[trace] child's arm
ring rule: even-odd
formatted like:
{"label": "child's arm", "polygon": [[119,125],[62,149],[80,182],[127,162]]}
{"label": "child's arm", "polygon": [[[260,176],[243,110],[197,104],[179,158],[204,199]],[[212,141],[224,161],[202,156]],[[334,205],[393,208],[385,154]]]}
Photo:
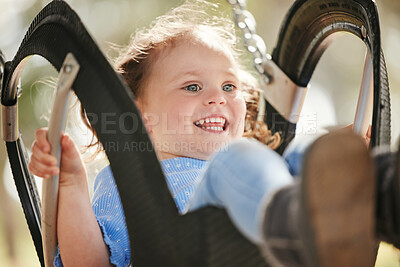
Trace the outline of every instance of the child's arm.
{"label": "child's arm", "polygon": [[62,150],[60,170],[57,167],[57,161],[55,157],[50,154],[50,145],[47,139],[47,129],[40,129],[36,131],[36,140],[32,147],[32,154],[29,166],[30,171],[34,174],[43,178],[47,178],[60,172],[59,179],[59,197],[57,223],[57,234],[61,257],[64,266],[111,266],[109,259],[108,249],[103,239],[103,236],[91,206],[88,190],[86,171],[78,150],[75,144],[67,135],[63,135],[61,139],[61,146]]}

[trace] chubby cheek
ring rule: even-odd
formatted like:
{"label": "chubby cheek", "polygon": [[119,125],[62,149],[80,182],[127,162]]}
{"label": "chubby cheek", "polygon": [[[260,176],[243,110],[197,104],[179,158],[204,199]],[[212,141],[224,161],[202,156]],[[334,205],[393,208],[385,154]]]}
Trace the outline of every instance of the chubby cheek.
{"label": "chubby cheek", "polygon": [[233,140],[239,138],[243,136],[245,123],[245,119],[244,118],[241,118],[237,119],[234,126],[232,127],[231,132],[231,137]]}
{"label": "chubby cheek", "polygon": [[236,99],[235,104],[232,108],[232,116],[230,128],[230,134],[232,139],[236,139],[242,137],[244,132],[245,121],[246,109],[246,105],[244,99]]}
{"label": "chubby cheek", "polygon": [[168,135],[185,134],[189,134],[193,133],[193,124],[192,120],[193,114],[187,110],[183,109],[178,104],[174,107],[180,107],[177,109],[171,107],[168,111],[160,111],[152,113],[147,113],[147,117],[148,119],[147,124],[147,128],[151,128],[155,135]]}

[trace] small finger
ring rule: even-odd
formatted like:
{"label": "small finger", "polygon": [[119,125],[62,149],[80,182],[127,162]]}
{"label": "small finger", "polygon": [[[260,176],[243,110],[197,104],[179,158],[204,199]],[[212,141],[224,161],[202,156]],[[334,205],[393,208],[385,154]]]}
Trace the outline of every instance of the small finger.
{"label": "small finger", "polygon": [[58,169],[58,168],[57,164],[53,165],[54,164],[48,164],[45,162],[36,158],[37,157],[33,154],[32,153],[29,164],[31,164],[36,167],[39,171],[45,171],[51,173],[51,170]]}
{"label": "small finger", "polygon": [[46,128],[41,128],[35,131],[36,140],[35,143],[45,152],[50,152],[51,146],[47,139],[48,129]]}
{"label": "small finger", "polygon": [[57,158],[49,153],[44,151],[36,144],[34,144],[34,145],[32,148],[32,157],[45,164],[48,165],[54,166],[57,165]]}
{"label": "small finger", "polygon": [[49,170],[48,169],[45,171],[41,169],[41,167],[34,164],[30,164],[29,163],[28,168],[31,172],[33,174],[39,177],[45,178],[45,179],[49,178],[53,175],[57,175],[59,171],[55,169]]}
{"label": "small finger", "polygon": [[366,135],[368,138],[371,138],[371,131],[372,133],[371,125],[369,125]]}
{"label": "small finger", "polygon": [[74,158],[79,157],[78,149],[77,149],[76,145],[73,140],[72,140],[68,134],[63,134],[62,138],[61,139],[61,144],[63,152],[63,158]]}
{"label": "small finger", "polygon": [[51,166],[44,164],[36,159],[35,158],[31,158],[31,160],[29,163],[28,168],[32,168],[32,169],[37,171],[42,174],[44,174],[55,175],[59,173],[59,168],[56,166]]}

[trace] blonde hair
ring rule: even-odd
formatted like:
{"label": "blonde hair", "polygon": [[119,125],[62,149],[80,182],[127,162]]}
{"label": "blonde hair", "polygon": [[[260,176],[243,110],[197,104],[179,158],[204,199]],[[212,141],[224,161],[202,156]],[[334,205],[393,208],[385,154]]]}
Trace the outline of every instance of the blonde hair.
{"label": "blonde hair", "polygon": [[[210,39],[232,55],[238,65],[242,87],[245,93],[245,98],[247,109],[244,134],[243,136],[257,139],[273,149],[277,148],[280,144],[280,138],[279,134],[272,135],[266,124],[262,120],[258,120],[260,92],[257,88],[257,84],[256,80],[240,63],[241,52],[237,47],[237,39],[234,25],[231,19],[225,18],[218,14],[218,5],[200,0],[189,0],[178,7],[171,10],[164,15],[157,18],[149,27],[138,30],[131,38],[130,44],[124,49],[120,51],[120,55],[115,61],[115,65],[116,71],[120,73],[133,93],[136,99],[141,97],[150,72],[152,64],[156,61],[157,57],[164,48],[169,47],[180,40],[201,41],[201,36],[210,36]],[[93,143],[89,146],[100,145],[99,141]],[[86,124],[91,128],[88,122]]]}

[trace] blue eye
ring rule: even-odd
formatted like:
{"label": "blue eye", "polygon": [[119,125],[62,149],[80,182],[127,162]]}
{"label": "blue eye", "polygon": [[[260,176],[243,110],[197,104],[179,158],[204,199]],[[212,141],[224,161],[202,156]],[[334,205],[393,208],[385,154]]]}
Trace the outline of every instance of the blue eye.
{"label": "blue eye", "polygon": [[230,92],[232,91],[237,87],[232,84],[227,84],[223,86],[222,89],[223,91]]}
{"label": "blue eye", "polygon": [[196,92],[200,90],[200,86],[197,84],[190,84],[192,85],[185,86],[184,89],[191,92]]}

